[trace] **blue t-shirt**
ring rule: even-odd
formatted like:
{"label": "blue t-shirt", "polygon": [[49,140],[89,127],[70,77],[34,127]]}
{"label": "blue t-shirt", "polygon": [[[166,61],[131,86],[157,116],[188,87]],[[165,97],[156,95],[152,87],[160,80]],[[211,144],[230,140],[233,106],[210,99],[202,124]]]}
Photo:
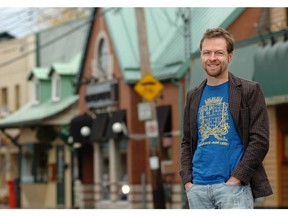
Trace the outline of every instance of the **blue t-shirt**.
{"label": "blue t-shirt", "polygon": [[225,182],[229,179],[232,172],[243,156],[243,145],[234,124],[229,108],[228,94],[229,88],[229,82],[226,82],[217,86],[210,86],[206,84],[201,97],[197,118],[198,138],[197,148],[194,155],[192,163],[193,163],[193,184],[213,184]]}

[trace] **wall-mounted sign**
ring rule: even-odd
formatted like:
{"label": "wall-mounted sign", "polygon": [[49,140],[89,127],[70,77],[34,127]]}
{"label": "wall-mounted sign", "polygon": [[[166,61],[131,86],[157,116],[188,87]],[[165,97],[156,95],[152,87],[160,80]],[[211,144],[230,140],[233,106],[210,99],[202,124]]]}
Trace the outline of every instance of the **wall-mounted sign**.
{"label": "wall-mounted sign", "polygon": [[87,85],[86,90],[86,94],[85,98],[86,100],[86,104],[88,109],[92,108],[96,108],[108,106],[114,104],[118,102],[118,81],[116,80],[113,80],[109,81],[100,83],[96,83],[92,85]]}
{"label": "wall-mounted sign", "polygon": [[138,111],[138,119],[141,121],[148,120],[152,119],[152,104],[147,102],[141,102],[143,103],[138,103],[137,107]]}
{"label": "wall-mounted sign", "polygon": [[158,131],[158,125],[156,120],[149,120],[151,121],[147,121],[146,120],[145,125],[146,136],[150,138],[158,137],[159,132]]}

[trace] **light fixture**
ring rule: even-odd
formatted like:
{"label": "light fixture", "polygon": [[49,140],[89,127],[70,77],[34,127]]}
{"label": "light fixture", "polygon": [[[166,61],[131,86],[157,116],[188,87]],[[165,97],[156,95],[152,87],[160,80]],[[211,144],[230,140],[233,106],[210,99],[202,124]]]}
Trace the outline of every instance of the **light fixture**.
{"label": "light fixture", "polygon": [[81,143],[76,142],[76,143],[73,144],[73,148],[76,149],[80,148],[82,146]]}
{"label": "light fixture", "polygon": [[123,185],[121,189],[123,194],[128,194],[130,191],[130,189],[129,185]]}
{"label": "light fixture", "polygon": [[124,122],[117,122],[113,123],[112,127],[112,131],[117,134],[121,133],[121,132],[126,136],[128,136],[128,133],[127,128]]}
{"label": "light fixture", "polygon": [[118,122],[115,122],[114,124],[113,122],[112,129],[113,132],[118,134],[122,132],[123,128],[122,124]]}
{"label": "light fixture", "polygon": [[80,130],[80,132],[83,137],[87,137],[88,136],[91,134],[91,129],[87,126],[83,126]]}
{"label": "light fixture", "polygon": [[71,144],[72,144],[74,140],[72,136],[69,136],[67,140],[68,143]]}

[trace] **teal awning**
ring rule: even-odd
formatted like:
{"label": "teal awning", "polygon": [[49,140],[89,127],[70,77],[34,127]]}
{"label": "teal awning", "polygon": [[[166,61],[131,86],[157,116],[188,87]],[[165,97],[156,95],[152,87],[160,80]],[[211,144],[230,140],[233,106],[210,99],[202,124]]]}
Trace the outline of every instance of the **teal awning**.
{"label": "teal awning", "polygon": [[13,128],[23,127],[26,126],[30,126],[43,123],[44,120],[57,114],[63,111],[73,105],[78,100],[79,96],[78,95],[74,95],[57,102],[54,102],[50,100],[44,103],[37,105],[33,104],[29,104],[23,107],[22,108],[11,115],[0,121],[0,129]]}
{"label": "teal awning", "polygon": [[288,41],[284,42],[278,42],[272,46],[270,44],[263,47],[259,47],[255,55],[255,69],[254,80],[260,84],[265,96],[267,105],[271,105],[275,104],[286,103],[288,102]]}

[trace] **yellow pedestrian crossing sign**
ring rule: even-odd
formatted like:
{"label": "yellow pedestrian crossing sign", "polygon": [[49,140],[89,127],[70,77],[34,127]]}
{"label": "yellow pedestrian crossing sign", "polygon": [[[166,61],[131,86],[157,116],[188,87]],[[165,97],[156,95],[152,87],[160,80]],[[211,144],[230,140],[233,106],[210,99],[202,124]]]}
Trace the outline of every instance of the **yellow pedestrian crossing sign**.
{"label": "yellow pedestrian crossing sign", "polygon": [[142,78],[142,79],[138,81],[134,88],[135,91],[139,94],[146,100],[150,102],[151,101],[162,91],[164,87],[162,83],[161,83],[149,73],[146,73]]}

